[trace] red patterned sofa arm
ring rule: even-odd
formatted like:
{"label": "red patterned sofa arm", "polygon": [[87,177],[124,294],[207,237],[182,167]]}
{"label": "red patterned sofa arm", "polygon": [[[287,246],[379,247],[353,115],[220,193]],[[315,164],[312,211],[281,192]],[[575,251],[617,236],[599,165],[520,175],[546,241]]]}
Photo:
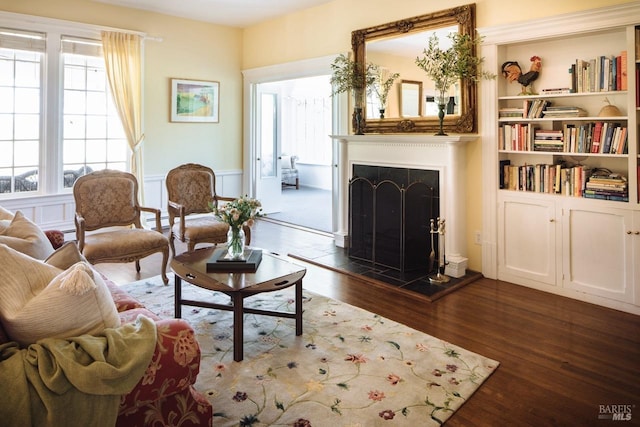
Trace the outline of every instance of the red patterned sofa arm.
{"label": "red patterned sofa arm", "polygon": [[122,398],[120,413],[129,408],[134,408],[148,402],[157,400],[165,396],[183,391],[195,383],[199,371],[200,359],[200,348],[195,338],[194,331],[187,321],[180,319],[159,319],[154,314],[143,308],[139,308],[120,313],[122,324],[127,323],[141,314],[153,318],[157,325],[158,340],[153,357],[144,375],[133,390]]}
{"label": "red patterned sofa arm", "polygon": [[142,303],[105,277],[105,280],[113,298],[122,324],[133,322],[140,315],[144,315],[156,321],[158,339],[153,357],[144,375],[132,391],[128,394],[122,397],[116,427],[148,426],[155,425],[162,426],[177,425],[175,420],[180,420],[179,427],[198,426],[211,427],[213,414],[212,407],[203,395],[193,388],[200,368],[200,348],[191,325],[182,319],[163,319],[144,307]]}

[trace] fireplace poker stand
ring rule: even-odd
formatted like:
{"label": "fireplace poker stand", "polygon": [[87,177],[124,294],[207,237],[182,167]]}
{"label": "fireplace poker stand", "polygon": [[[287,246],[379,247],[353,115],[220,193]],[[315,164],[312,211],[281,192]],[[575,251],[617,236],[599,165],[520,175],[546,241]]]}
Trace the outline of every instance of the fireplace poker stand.
{"label": "fireplace poker stand", "polygon": [[[431,219],[430,224],[431,246],[433,252],[434,242],[434,235],[438,233],[438,249],[442,246],[442,263],[440,263],[440,250],[438,250],[437,260],[437,273],[428,277],[431,284],[441,284],[450,282],[450,278],[443,273],[447,264],[445,250],[445,220],[438,217],[437,220]],[[437,229],[436,227],[436,223],[437,221]]]}

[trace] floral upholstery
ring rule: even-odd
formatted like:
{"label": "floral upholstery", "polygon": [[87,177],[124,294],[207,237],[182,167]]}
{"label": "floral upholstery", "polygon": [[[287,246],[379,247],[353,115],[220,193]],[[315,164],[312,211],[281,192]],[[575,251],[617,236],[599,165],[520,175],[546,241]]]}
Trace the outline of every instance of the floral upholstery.
{"label": "floral upholstery", "polygon": [[[200,369],[200,348],[193,329],[187,321],[180,319],[163,319],[145,308],[143,304],[106,277],[102,275],[116,306],[121,325],[135,321],[140,314],[152,319],[156,323],[158,338],[152,361],[145,373],[131,392],[122,396],[116,426],[120,427],[165,426],[185,427],[198,426],[212,427],[213,410],[209,401],[193,387]],[[58,231],[44,231],[55,248],[60,238],[64,239],[64,234]],[[0,345],[11,341],[0,322]]]}
{"label": "floral upholstery", "polygon": [[[158,339],[152,361],[145,374],[131,392],[122,396],[116,426],[128,427],[139,426],[212,426],[212,407],[206,398],[193,387],[200,369],[200,347],[195,337],[193,328],[183,319],[162,319],[144,307],[142,303],[130,296],[110,280],[104,278],[116,304],[121,324],[133,322],[141,314],[155,320],[157,327]],[[10,341],[0,323],[0,345]]]}
{"label": "floral upholstery", "polygon": [[48,239],[51,243],[53,248],[56,249],[60,248],[65,242],[65,237],[63,232],[58,230],[46,230],[44,232]]}
{"label": "floral upholstery", "polygon": [[[168,196],[168,207],[170,231],[169,243],[173,254],[175,254],[174,238],[187,243],[187,250],[192,251],[198,243],[225,243],[227,238],[228,224],[217,220],[211,213],[211,204],[217,206],[220,201],[231,201],[235,198],[219,196],[216,192],[216,179],[215,174],[211,168],[199,164],[189,163],[177,167],[169,171],[166,177],[166,185]],[[244,227],[246,244],[250,244],[250,227]]]}
{"label": "floral upholstery", "polygon": [[[75,225],[79,249],[91,264],[102,262],[136,262],[136,270],[140,271],[139,260],[159,251],[164,255],[160,273],[165,284],[169,282],[166,273],[169,251],[169,241],[162,233],[159,209],[143,207],[138,204],[138,184],[135,176],[130,173],[112,170],[101,170],[79,177],[74,184],[73,190],[76,207]],[[143,228],[141,221],[141,212],[149,212],[155,215],[155,231]]]}

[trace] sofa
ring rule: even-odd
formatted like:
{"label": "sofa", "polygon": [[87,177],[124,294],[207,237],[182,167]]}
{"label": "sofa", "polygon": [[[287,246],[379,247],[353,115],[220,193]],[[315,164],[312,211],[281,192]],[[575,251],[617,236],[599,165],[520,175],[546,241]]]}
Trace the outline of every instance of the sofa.
{"label": "sofa", "polygon": [[[117,415],[114,410],[115,426],[212,426],[212,406],[194,386],[200,367],[200,349],[192,327],[182,319],[162,319],[124,291],[116,284],[84,262],[75,242],[65,242],[62,233],[53,231],[44,232],[18,212],[14,215],[0,206],[0,257],[4,267],[3,275],[10,274],[6,259],[15,258],[9,263],[24,272],[26,264],[30,272],[25,280],[25,286],[30,286],[41,270],[45,273],[55,268],[65,272],[75,269],[76,276],[66,276],[67,282],[71,282],[70,277],[88,276],[93,278],[91,290],[102,289],[109,306],[101,319],[117,316],[111,320],[111,328],[102,328],[102,333],[91,333],[65,338],[54,329],[70,320],[49,321],[53,330],[51,337],[39,335],[31,336],[32,345],[15,336],[15,325],[4,300],[0,301],[0,393],[7,397],[9,390],[1,390],[8,385],[2,382],[6,377],[10,360],[8,356],[19,350],[23,352],[40,352],[52,345],[63,345],[68,342],[76,353],[82,345],[105,337],[111,351],[130,342],[112,338],[108,333],[132,328],[142,323],[153,325],[155,333],[142,365],[134,378],[123,378],[130,383],[125,393],[116,396]],[[77,414],[54,414],[45,425],[82,425],[74,421]],[[71,317],[80,316],[85,303],[70,309]],[[118,391],[122,381],[114,378],[105,378],[106,387],[110,386],[109,381],[116,382],[113,389]],[[112,421],[103,424],[98,421],[99,417],[94,415],[89,425],[114,425]],[[43,405],[52,413],[56,404],[55,399]],[[42,415],[25,414],[33,425]],[[141,346],[130,345],[128,351],[143,352],[145,347]],[[0,403],[0,416],[6,415],[13,408],[3,408]],[[68,402],[63,397],[57,410],[68,407]],[[57,314],[41,310],[42,316],[46,319]],[[124,360],[121,367],[128,370],[131,360]],[[13,425],[20,419],[14,412],[11,416]],[[100,403],[92,403],[84,409],[100,407]],[[72,288],[77,295],[85,291]],[[33,383],[29,392],[33,401]],[[58,382],[58,372],[51,376]],[[93,310],[87,302],[86,310]],[[33,329],[26,333],[38,334]],[[44,378],[43,382],[48,384],[49,378]],[[37,296],[46,293],[42,290]]]}

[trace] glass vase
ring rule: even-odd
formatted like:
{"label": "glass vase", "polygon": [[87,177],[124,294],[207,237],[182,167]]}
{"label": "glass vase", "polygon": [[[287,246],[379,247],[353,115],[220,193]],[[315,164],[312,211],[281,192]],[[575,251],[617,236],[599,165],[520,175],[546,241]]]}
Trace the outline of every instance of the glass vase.
{"label": "glass vase", "polygon": [[236,227],[230,225],[227,235],[227,246],[228,258],[238,260],[243,259],[244,255],[245,239],[245,233],[242,226]]}
{"label": "glass vase", "polygon": [[447,135],[444,131],[443,127],[445,114],[445,111],[447,104],[448,99],[446,90],[440,92],[439,96],[437,97],[438,109],[439,127],[439,131],[434,135],[441,136],[445,136]]}

